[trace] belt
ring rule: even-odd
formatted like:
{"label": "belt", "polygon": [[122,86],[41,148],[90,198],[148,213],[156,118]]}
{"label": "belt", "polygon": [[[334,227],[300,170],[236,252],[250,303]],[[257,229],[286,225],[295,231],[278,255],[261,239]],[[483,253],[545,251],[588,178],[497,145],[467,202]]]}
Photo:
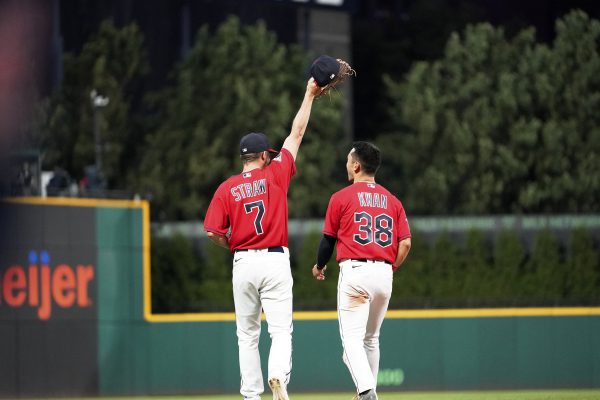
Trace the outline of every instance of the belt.
{"label": "belt", "polygon": [[238,252],[243,252],[251,250],[264,251],[271,252],[284,253],[284,247],[280,246],[274,246],[276,247],[271,247],[264,249],[239,249],[235,251]]}
{"label": "belt", "polygon": [[362,258],[358,259],[350,259],[350,261],[355,262],[364,262],[381,263],[390,264],[390,263],[384,260],[377,260]]}

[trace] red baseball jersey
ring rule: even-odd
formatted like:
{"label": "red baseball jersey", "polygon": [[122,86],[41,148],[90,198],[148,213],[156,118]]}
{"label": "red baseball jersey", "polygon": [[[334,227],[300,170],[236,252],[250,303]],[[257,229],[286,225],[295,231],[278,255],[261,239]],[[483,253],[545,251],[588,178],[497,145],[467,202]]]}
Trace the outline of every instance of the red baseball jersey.
{"label": "red baseball jersey", "polygon": [[411,236],[409,226],[405,212],[401,202],[385,188],[375,183],[357,182],[333,194],[328,205],[323,233],[337,238],[337,261],[345,259],[360,259],[383,260],[393,264],[396,258],[400,241]]}
{"label": "red baseball jersey", "polygon": [[204,224],[205,231],[225,235],[230,231],[229,243],[231,252],[241,249],[257,249],[278,246],[288,246],[288,215],[287,194],[291,178],[295,174],[296,169],[293,157],[287,149],[282,149],[278,156],[267,166],[262,169],[258,168],[229,178],[219,186],[212,199],[205,217]]}

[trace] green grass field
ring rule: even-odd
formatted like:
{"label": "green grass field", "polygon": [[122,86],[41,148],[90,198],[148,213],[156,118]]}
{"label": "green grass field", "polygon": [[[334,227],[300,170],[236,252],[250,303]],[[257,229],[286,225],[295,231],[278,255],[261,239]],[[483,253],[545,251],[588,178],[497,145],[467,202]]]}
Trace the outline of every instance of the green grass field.
{"label": "green grass field", "polygon": [[[555,390],[553,391],[506,391],[466,392],[410,392],[382,393],[378,395],[381,400],[600,400],[600,390]],[[225,396],[177,396],[161,397],[157,396],[147,397],[126,397],[96,398],[93,400],[241,400],[241,395],[229,395]],[[291,400],[351,400],[353,395],[349,393],[339,394],[301,394],[295,395],[291,393]],[[266,393],[262,396],[263,400],[267,400],[271,399],[270,393]]]}

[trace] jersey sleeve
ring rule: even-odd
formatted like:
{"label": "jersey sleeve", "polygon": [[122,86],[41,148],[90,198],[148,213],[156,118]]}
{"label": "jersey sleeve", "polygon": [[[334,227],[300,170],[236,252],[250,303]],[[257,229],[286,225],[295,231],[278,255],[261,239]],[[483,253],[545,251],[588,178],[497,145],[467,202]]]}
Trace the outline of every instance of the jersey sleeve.
{"label": "jersey sleeve", "polygon": [[398,199],[397,204],[398,209],[397,214],[397,218],[396,225],[398,228],[398,241],[411,237],[411,234],[409,225],[405,211],[402,204]]}
{"label": "jersey sleeve", "polygon": [[204,222],[204,231],[215,233],[222,236],[226,235],[229,230],[230,225],[229,216],[227,211],[225,195],[223,195],[224,191],[223,186],[220,186],[215,193],[208,208]]}
{"label": "jersey sleeve", "polygon": [[327,209],[326,213],[324,226],[323,233],[327,235],[331,236],[337,239],[340,225],[341,211],[341,204],[339,201],[338,197],[334,195],[330,199]]}
{"label": "jersey sleeve", "polygon": [[292,177],[296,174],[296,167],[294,159],[291,153],[286,149],[282,148],[279,154],[273,159],[269,165],[269,169],[279,186],[287,188],[288,187]]}

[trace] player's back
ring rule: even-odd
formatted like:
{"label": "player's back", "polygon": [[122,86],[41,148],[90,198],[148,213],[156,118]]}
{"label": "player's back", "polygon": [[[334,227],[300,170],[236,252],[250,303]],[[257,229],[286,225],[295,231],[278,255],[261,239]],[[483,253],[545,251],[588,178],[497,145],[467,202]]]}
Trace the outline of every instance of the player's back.
{"label": "player's back", "polygon": [[[338,245],[338,252],[337,259],[363,259],[384,260],[392,263],[397,255],[398,241],[410,234],[404,210],[400,201],[384,187],[375,183],[357,182],[335,193],[332,197],[330,205],[333,219],[338,213],[339,225],[337,233]],[[323,232],[328,233],[327,229]]]}
{"label": "player's back", "polygon": [[205,229],[224,236],[230,228],[229,246],[231,250],[268,248],[278,246],[288,246],[288,221],[287,192],[291,178],[295,172],[295,167],[293,158],[287,150],[282,149],[281,153],[267,166],[263,168],[257,168],[232,176],[220,185],[209,207],[205,221]]}
{"label": "player's back", "polygon": [[287,189],[277,184],[267,169],[256,169],[231,177],[226,181],[229,194],[229,214],[231,219],[232,233],[229,241],[235,245],[234,249],[259,248],[288,245],[287,224]]}

